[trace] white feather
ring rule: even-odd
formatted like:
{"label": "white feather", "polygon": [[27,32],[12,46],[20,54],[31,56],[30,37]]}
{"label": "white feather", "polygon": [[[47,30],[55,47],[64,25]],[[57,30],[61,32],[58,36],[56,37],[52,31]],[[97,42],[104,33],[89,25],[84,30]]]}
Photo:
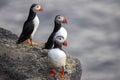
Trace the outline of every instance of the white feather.
{"label": "white feather", "polygon": [[33,18],[34,29],[31,35],[31,38],[33,38],[39,25],[39,19],[37,15],[36,15],[34,19]]}
{"label": "white feather", "polygon": [[52,49],[48,52],[48,56],[50,60],[50,62],[54,65],[52,66],[59,67],[63,67],[61,66],[65,67],[66,63],[66,53],[65,55],[64,51],[63,51],[58,48],[54,48],[56,49]]}
{"label": "white feather", "polygon": [[67,38],[67,32],[65,28],[63,27],[61,27],[58,31],[58,33],[57,31],[54,37],[54,40],[57,36],[61,36],[64,37],[64,40],[68,39]]}

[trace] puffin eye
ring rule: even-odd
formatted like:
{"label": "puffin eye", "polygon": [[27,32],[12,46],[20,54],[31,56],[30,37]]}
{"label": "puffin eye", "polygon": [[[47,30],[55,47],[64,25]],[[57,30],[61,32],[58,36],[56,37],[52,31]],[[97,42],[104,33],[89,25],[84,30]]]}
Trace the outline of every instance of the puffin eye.
{"label": "puffin eye", "polygon": [[39,8],[39,6],[36,6],[36,8]]}
{"label": "puffin eye", "polygon": [[60,16],[57,18],[60,19]]}
{"label": "puffin eye", "polygon": [[61,40],[61,38],[58,39]]}

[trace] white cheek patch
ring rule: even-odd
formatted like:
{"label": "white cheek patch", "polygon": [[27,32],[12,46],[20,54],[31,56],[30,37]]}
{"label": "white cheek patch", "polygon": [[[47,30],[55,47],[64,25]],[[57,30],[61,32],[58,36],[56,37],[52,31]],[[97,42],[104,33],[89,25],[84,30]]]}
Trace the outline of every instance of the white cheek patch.
{"label": "white cheek patch", "polygon": [[65,39],[64,41],[64,37],[60,36],[57,36],[55,39],[56,42],[59,43],[64,43]]}
{"label": "white cheek patch", "polygon": [[64,40],[57,39],[56,42],[61,43],[63,43]]}
{"label": "white cheek patch", "polygon": [[39,6],[35,6],[33,9],[34,13],[35,12],[39,11],[41,7]]}
{"label": "white cheek patch", "polygon": [[41,8],[41,6],[39,6],[39,11]]}
{"label": "white cheek patch", "polygon": [[64,18],[65,17],[61,17],[60,21],[63,22]]}
{"label": "white cheek patch", "polygon": [[40,6],[35,9],[39,11],[41,7]]}

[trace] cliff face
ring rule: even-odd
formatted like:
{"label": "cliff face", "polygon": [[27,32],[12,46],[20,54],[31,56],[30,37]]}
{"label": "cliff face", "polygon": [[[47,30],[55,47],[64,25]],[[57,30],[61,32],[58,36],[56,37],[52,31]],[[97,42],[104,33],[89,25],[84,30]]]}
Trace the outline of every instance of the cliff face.
{"label": "cliff face", "polygon": [[[80,61],[78,59],[67,54],[67,61],[65,77],[67,78],[63,79],[60,79],[59,75],[58,73],[56,77],[51,77],[49,76],[50,72],[51,63],[50,65],[47,55],[48,50],[42,50],[42,47],[40,46],[31,46],[25,43],[18,45],[16,45],[16,41],[18,38],[15,34],[11,33],[11,32],[4,29],[0,28],[0,80],[79,80],[81,79],[81,73],[82,73]],[[58,72],[60,73],[59,69]]]}

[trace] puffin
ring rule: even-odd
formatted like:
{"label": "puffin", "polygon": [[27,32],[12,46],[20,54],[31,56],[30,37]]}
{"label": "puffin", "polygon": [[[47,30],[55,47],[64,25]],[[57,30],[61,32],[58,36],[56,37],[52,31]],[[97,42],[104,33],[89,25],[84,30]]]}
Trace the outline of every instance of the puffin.
{"label": "puffin", "polygon": [[64,17],[60,15],[56,15],[54,22],[54,27],[53,31],[49,37],[46,43],[45,44],[45,49],[51,49],[54,45],[54,38],[56,38],[58,36],[63,36],[65,40],[65,43],[64,43],[66,47],[67,43],[67,39],[66,41],[67,35],[67,30],[62,26],[62,22],[63,24],[67,24],[67,19]]}
{"label": "puffin", "polygon": [[24,23],[22,32],[17,42],[15,43],[19,44],[27,40],[27,43],[31,45],[38,45],[38,43],[32,41],[33,38],[35,33],[36,33],[37,29],[39,25],[39,19],[36,13],[40,11],[43,11],[43,7],[41,5],[37,4],[32,4],[30,8],[28,18],[27,19]]}
{"label": "puffin", "polygon": [[52,65],[52,69],[50,75],[50,76],[54,77],[57,73],[55,69],[55,68],[59,68],[62,69],[60,76],[61,78],[65,78],[64,69],[65,69],[66,61],[66,55],[63,49],[62,48],[62,44],[63,46],[65,42],[66,44],[65,38],[63,36],[59,36],[55,38],[54,41],[54,47],[48,51],[48,55],[49,61],[50,61]]}

